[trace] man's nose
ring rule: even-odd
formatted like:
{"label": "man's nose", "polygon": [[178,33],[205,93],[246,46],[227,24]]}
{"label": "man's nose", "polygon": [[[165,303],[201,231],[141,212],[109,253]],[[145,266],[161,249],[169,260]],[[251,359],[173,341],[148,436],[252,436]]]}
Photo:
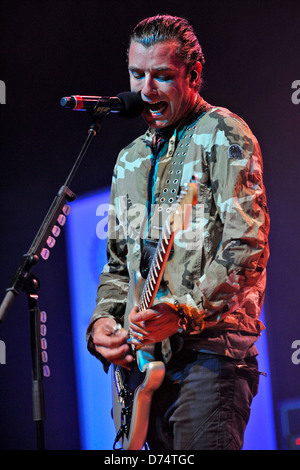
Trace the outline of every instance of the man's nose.
{"label": "man's nose", "polygon": [[146,75],[144,79],[143,84],[142,91],[141,89],[142,94],[146,100],[151,101],[153,96],[157,95],[157,90],[155,81],[150,75],[148,76]]}

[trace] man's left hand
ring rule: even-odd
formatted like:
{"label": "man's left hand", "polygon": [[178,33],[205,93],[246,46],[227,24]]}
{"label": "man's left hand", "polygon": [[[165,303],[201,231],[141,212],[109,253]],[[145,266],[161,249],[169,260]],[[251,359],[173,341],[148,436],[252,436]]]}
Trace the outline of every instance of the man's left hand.
{"label": "man's left hand", "polygon": [[177,332],[179,316],[175,307],[167,303],[162,303],[154,306],[150,309],[141,311],[138,310],[138,307],[134,307],[130,313],[129,318],[129,326],[133,344],[142,345],[159,342],[171,336]]}

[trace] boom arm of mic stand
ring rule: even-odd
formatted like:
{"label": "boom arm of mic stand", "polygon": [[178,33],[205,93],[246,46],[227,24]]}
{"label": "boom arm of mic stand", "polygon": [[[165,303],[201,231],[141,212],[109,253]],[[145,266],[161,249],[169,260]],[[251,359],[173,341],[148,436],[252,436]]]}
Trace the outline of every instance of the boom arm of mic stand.
{"label": "boom arm of mic stand", "polygon": [[3,320],[16,297],[23,291],[32,269],[34,265],[36,265],[39,260],[41,252],[47,243],[48,236],[51,236],[53,228],[67,201],[71,201],[75,199],[75,194],[70,191],[66,186],[62,186],[59,191],[52,204],[32,244],[27,253],[22,256],[21,260],[9,287],[6,289],[7,293],[0,307],[0,322]]}

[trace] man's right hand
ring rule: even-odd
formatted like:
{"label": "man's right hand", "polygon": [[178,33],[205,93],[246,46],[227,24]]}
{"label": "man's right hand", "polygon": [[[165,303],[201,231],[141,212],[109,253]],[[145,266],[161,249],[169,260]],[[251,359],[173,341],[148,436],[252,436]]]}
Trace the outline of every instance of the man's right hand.
{"label": "man's right hand", "polygon": [[111,318],[100,318],[94,323],[92,336],[96,351],[104,357],[108,361],[116,365],[118,365],[131,370],[131,364],[134,359],[130,352],[130,348],[127,343],[128,335],[128,331],[122,328],[120,329],[114,329],[117,323]]}

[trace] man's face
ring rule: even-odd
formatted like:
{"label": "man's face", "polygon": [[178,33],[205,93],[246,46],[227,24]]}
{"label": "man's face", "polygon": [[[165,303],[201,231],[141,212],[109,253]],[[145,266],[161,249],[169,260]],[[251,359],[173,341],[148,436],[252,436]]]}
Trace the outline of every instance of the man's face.
{"label": "man's face", "polygon": [[191,110],[195,103],[198,94],[190,79],[190,74],[187,73],[186,67],[178,57],[176,53],[178,46],[177,41],[167,41],[169,42],[158,43],[148,48],[137,42],[132,42],[129,51],[129,67],[131,91],[139,93],[145,103],[145,108],[143,112],[143,117],[150,128],[163,128],[168,126],[175,125],[182,119],[185,114]]}

